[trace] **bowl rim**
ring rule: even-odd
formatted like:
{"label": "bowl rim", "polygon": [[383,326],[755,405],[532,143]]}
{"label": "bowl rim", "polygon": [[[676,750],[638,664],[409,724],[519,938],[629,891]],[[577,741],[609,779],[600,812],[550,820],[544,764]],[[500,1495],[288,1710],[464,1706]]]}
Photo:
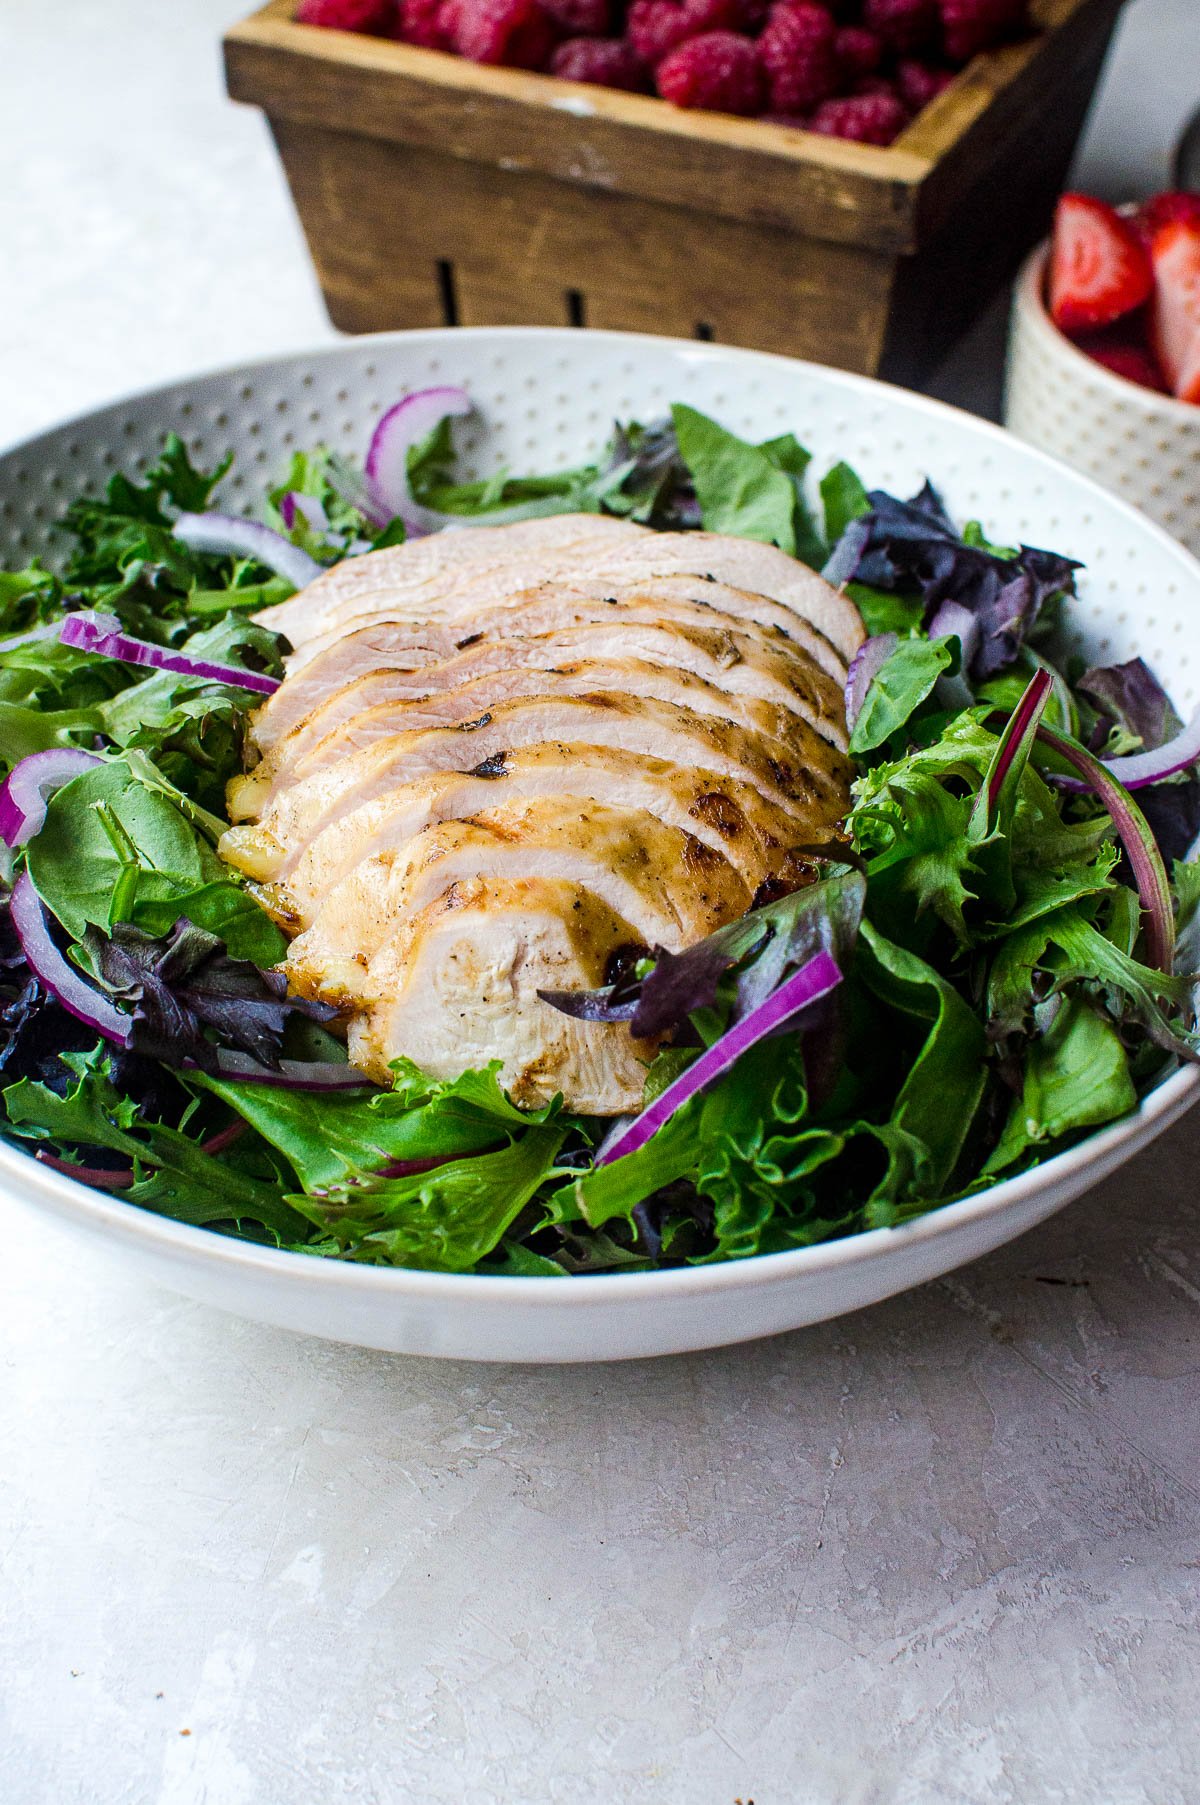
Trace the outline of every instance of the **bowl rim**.
{"label": "bowl rim", "polygon": [[[786,1251],[661,1271],[600,1273],[573,1287],[570,1296],[596,1305],[646,1302],[751,1288],[877,1260],[988,1219],[1045,1191],[1087,1188],[1086,1173],[1095,1166],[1097,1183],[1127,1142],[1137,1146],[1171,1124],[1200,1098],[1199,1064],[1173,1071],[1141,1099],[1137,1109],[1028,1171],[903,1223]],[[544,1276],[514,1276],[378,1266],[265,1246],[159,1215],[62,1175],[0,1135],[0,1192],[24,1201],[32,1194],[68,1225],[101,1229],[109,1241],[138,1243],[166,1258],[236,1269],[244,1277],[365,1294],[382,1293],[433,1303],[472,1298],[479,1302],[508,1299],[523,1307],[556,1308],[564,1293]],[[723,344],[589,328],[588,340],[651,346],[693,362],[731,361],[801,368],[859,393],[892,396],[919,413],[966,423],[971,430],[1092,491],[1098,507],[1130,516],[1139,531],[1193,571],[1200,587],[1200,561],[1157,523],[1086,475],[985,418],[895,384],[803,360]],[[36,452],[43,441],[70,430],[82,431],[113,410],[165,400],[185,386],[252,375],[280,364],[334,360],[362,350],[461,339],[554,339],[578,349],[581,333],[569,327],[427,327],[369,334],[182,374],[146,389],[130,391],[14,443],[0,445],[0,460]]]}
{"label": "bowl rim", "polygon": [[1081,366],[1102,389],[1106,388],[1117,398],[1128,402],[1132,392],[1147,413],[1200,433],[1200,404],[1155,391],[1118,374],[1089,356],[1053,322],[1045,303],[1045,277],[1052,243],[1047,237],[1030,252],[1021,267],[1015,286],[1015,309],[1022,320],[1043,342],[1053,346],[1068,364]]}

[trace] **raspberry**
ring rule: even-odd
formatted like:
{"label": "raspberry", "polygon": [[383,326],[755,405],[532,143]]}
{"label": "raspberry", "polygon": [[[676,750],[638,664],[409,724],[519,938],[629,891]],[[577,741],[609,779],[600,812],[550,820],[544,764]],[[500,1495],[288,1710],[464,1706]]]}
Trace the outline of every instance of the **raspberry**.
{"label": "raspberry", "polygon": [[831,15],[821,6],[783,0],[771,8],[767,23],[758,41],[759,53],[770,84],[770,106],[775,113],[797,114],[833,95],[839,84],[840,72],[835,54],[836,29]]}
{"label": "raspberry", "polygon": [[446,49],[451,37],[443,27],[442,16],[446,0],[400,0],[399,12],[393,24],[390,35],[412,45],[434,49]]}
{"label": "raspberry", "polygon": [[626,31],[635,52],[643,62],[653,67],[680,44],[703,33],[730,29],[739,23],[739,0],[634,0],[629,8]]}
{"label": "raspberry", "polygon": [[980,52],[993,48],[1029,27],[1028,0],[940,0],[945,53],[952,62],[964,63]]}
{"label": "raspberry", "polygon": [[883,59],[885,45],[877,33],[865,27],[851,25],[840,28],[835,35],[834,50],[838,64],[845,76],[850,78],[876,73]]}
{"label": "raspberry", "polygon": [[655,75],[658,94],[678,106],[752,116],[762,111],[765,95],[765,85],[756,47],[750,40],[733,32],[713,31],[685,41],[663,59]]}
{"label": "raspberry", "polygon": [[[880,75],[869,75],[858,78],[852,86],[851,93],[856,96],[870,95],[875,96],[883,95],[898,101],[903,105],[896,82],[888,78]],[[908,109],[904,108],[906,116]]]}
{"label": "raspberry", "polygon": [[394,22],[395,0],[300,0],[295,16],[297,22],[328,28],[361,33],[376,34],[385,32]]}
{"label": "raspberry", "polygon": [[938,24],[937,0],[864,0],[863,23],[878,33],[893,49],[905,54],[918,49],[932,38]]}
{"label": "raspberry", "polygon": [[819,107],[809,123],[808,129],[815,133],[843,138],[861,143],[882,146],[890,144],[907,122],[905,110],[899,101],[887,95],[860,95],[827,100]]}
{"label": "raspberry", "polygon": [[901,59],[897,69],[897,82],[901,98],[913,114],[918,113],[944,90],[954,79],[954,71],[911,59]]}
{"label": "raspberry", "polygon": [[542,8],[568,38],[592,37],[603,38],[609,33],[612,24],[609,0],[540,0]]}
{"label": "raspberry", "polygon": [[562,43],[551,57],[550,72],[558,78],[638,92],[649,92],[651,86],[649,73],[627,40],[592,38],[575,38]]}
{"label": "raspberry", "polygon": [[556,35],[552,22],[535,0],[448,0],[452,18],[453,47],[464,57],[478,63],[533,69],[539,68],[547,59]]}

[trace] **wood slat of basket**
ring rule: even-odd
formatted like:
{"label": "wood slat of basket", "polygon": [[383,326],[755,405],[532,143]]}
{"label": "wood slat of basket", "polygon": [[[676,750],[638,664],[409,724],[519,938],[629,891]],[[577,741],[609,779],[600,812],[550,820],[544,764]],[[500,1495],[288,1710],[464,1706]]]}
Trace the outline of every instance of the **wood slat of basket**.
{"label": "wood slat of basket", "polygon": [[[586,206],[572,206],[563,185],[533,174],[514,185],[510,173],[435,155],[280,120],[274,133],[308,233],[333,319],[346,330],[370,330],[386,317],[411,325],[444,323],[448,301],[458,324],[578,324],[752,342],[762,348],[788,352],[800,338],[827,346],[833,362],[878,359],[892,262],[852,246],[824,245],[818,258],[809,240],[714,216],[699,234],[679,210],[605,193],[591,194]],[[428,264],[405,253],[408,246],[443,246],[442,292],[436,290]]]}

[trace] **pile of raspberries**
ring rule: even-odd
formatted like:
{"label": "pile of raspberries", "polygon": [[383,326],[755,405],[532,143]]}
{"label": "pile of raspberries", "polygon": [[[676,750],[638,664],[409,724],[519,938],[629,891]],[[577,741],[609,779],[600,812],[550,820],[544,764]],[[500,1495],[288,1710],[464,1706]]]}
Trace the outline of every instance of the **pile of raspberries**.
{"label": "pile of raspberries", "polygon": [[972,57],[1030,31],[1028,0],[300,0],[296,18],[305,23],[372,34],[461,55],[475,62],[542,71],[555,77],[659,96],[679,106],[754,117],[873,145],[888,145]]}

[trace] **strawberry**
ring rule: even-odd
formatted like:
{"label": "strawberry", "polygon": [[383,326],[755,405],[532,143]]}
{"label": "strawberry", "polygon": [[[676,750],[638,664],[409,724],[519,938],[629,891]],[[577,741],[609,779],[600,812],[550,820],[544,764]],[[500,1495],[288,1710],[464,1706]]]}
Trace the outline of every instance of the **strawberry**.
{"label": "strawberry", "polygon": [[1088,335],[1076,340],[1078,349],[1091,359],[1117,375],[1140,386],[1162,393],[1167,393],[1167,386],[1154,356],[1145,345],[1125,336],[1116,337],[1104,332],[1093,335]]}
{"label": "strawberry", "polygon": [[1083,194],[1065,194],[1060,198],[1056,212],[1050,266],[1050,310],[1055,323],[1066,333],[1107,325],[1146,302],[1151,292],[1154,278],[1148,254],[1134,225],[1105,203]]}
{"label": "strawberry", "polygon": [[1176,220],[1162,227],[1155,236],[1151,249],[1155,288],[1151,311],[1151,341],[1174,393],[1180,399],[1200,403],[1200,221]]}
{"label": "strawberry", "polygon": [[1134,216],[1134,222],[1148,246],[1162,227],[1178,219],[1200,220],[1200,193],[1181,191],[1166,191],[1152,197],[1141,205]]}

